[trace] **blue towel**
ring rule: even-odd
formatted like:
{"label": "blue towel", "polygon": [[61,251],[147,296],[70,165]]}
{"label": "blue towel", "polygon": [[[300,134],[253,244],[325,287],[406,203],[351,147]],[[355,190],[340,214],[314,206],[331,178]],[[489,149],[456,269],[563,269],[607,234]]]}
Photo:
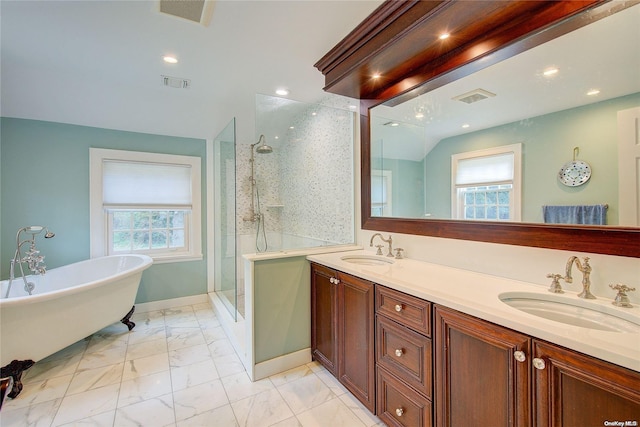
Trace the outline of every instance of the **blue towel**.
{"label": "blue towel", "polygon": [[568,224],[606,225],[606,217],[607,205],[601,204],[597,205],[557,206],[553,206],[543,205],[543,215],[545,223]]}

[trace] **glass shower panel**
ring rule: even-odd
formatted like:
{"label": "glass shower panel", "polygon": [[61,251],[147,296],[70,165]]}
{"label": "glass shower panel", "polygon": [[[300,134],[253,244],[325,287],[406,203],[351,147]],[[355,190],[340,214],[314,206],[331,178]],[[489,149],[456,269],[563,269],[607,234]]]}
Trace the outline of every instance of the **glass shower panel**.
{"label": "glass shower panel", "polygon": [[[264,134],[266,143],[274,149],[268,154],[255,156],[254,173],[256,194],[260,194],[256,209],[263,217],[263,230],[248,222],[241,224],[240,234],[250,235],[250,241],[262,244],[265,238],[268,252],[334,245],[349,244],[355,242],[354,195],[354,152],[355,112],[349,109],[345,103],[344,108],[325,105],[305,103],[283,98],[257,94],[256,99],[256,141]],[[242,166],[238,163],[239,179],[242,180]],[[343,103],[342,98],[337,101],[331,100],[334,104]],[[238,197],[244,197],[241,190]]]}
{"label": "glass shower panel", "polygon": [[235,321],[238,316],[238,292],[236,274],[236,180],[235,174],[236,164],[235,142],[236,144],[235,117],[214,140],[214,173],[215,177],[214,190],[215,238],[214,289],[218,297],[227,309]]}

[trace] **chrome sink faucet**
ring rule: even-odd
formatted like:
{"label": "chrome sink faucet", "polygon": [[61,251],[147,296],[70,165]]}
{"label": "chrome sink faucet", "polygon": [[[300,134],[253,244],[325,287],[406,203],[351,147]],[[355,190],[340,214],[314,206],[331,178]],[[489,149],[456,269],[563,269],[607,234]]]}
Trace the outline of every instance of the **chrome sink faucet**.
{"label": "chrome sink faucet", "polygon": [[[388,243],[388,252],[386,256],[389,257],[394,257],[393,252],[392,241],[392,237],[390,234],[388,239],[384,239],[384,238],[381,233],[375,233],[371,238],[370,243],[370,247],[373,247],[373,245],[375,237],[379,237],[383,242]],[[378,247],[377,255],[382,255],[382,250],[381,252],[382,245],[376,245],[376,247]]]}
{"label": "chrome sink faucet", "polygon": [[590,288],[590,274],[592,270],[591,266],[589,264],[589,258],[585,257],[581,263],[580,259],[576,256],[571,256],[568,260],[566,266],[566,271],[564,279],[567,283],[572,283],[573,280],[571,274],[572,269],[574,262],[578,269],[583,275],[582,283],[583,287],[583,291],[577,295],[579,298],[590,299],[596,299],[596,297],[591,293]]}

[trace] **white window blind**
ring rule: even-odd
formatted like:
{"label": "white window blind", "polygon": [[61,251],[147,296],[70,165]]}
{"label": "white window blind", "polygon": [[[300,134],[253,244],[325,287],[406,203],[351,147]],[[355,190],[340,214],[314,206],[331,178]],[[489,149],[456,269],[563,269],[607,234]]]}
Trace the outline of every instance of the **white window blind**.
{"label": "white window blind", "polygon": [[372,174],[371,181],[371,204],[385,204],[387,201],[387,181],[385,176],[381,175],[376,176]]}
{"label": "white window blind", "polygon": [[455,185],[483,184],[510,181],[514,178],[514,153],[505,153],[501,154],[482,157],[475,157],[458,160],[455,181]]}
{"label": "white window blind", "polygon": [[192,208],[192,192],[191,188],[192,174],[190,165],[181,165],[103,160],[102,170],[103,174],[103,205],[109,208],[146,205],[153,206],[168,206],[188,209]]}

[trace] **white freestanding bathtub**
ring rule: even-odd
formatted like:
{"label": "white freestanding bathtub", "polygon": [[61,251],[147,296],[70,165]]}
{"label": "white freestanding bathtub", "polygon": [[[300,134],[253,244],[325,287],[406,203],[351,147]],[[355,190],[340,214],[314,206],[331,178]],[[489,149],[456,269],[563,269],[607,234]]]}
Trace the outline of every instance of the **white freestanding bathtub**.
{"label": "white freestanding bathtub", "polygon": [[0,366],[4,366],[15,360],[30,360],[37,361],[62,349],[129,315],[133,308],[142,272],[152,264],[152,259],[144,255],[118,255],[92,259],[49,270],[43,275],[27,278],[36,285],[31,296],[27,294],[21,276],[13,280],[9,297],[5,298],[9,280],[1,282],[0,315]]}

